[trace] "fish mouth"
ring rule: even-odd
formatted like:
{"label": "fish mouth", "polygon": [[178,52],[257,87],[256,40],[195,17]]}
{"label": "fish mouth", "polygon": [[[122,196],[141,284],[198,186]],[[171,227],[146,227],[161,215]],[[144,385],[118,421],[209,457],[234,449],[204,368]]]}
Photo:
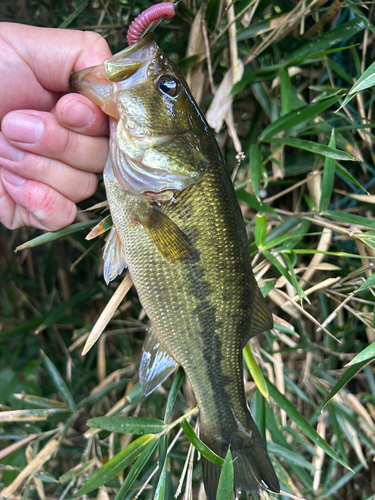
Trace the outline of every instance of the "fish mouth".
{"label": "fish mouth", "polygon": [[104,70],[109,81],[114,82],[118,82],[126,79],[133,75],[140,67],[148,63],[150,59],[153,59],[160,50],[156,42],[156,36],[152,33],[148,33],[135,44],[130,46],[108,59],[104,63]]}
{"label": "fish mouth", "polygon": [[118,82],[126,79],[133,75],[142,65],[148,64],[149,60],[155,57],[156,53],[161,50],[157,47],[155,35],[153,33],[149,33],[135,44],[130,46],[106,60],[100,65],[87,68],[72,74],[70,80],[71,84],[74,88],[79,90],[80,84],[85,80],[95,78],[101,80],[105,78],[110,82]]}

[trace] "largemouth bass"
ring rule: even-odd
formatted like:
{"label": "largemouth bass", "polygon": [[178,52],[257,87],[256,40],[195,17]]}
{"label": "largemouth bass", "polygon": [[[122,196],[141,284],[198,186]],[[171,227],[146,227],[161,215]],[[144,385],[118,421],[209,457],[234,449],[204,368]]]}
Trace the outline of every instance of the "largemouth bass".
{"label": "largemouth bass", "polygon": [[[218,146],[210,129],[190,92],[178,67],[165,56],[150,33],[135,44],[112,57],[99,66],[81,71],[72,77],[73,87],[99,105],[110,117],[110,152],[104,173],[105,186],[113,224],[104,252],[106,281],[112,279],[127,266],[151,325],[143,350],[140,371],[141,387],[147,396],[166,379],[179,364],[183,367],[192,385],[199,406],[200,438],[217,454],[224,458],[229,446],[234,460],[235,489],[258,493],[262,488],[279,493],[279,483],[259,432],[248,409],[244,393],[242,349],[251,337],[272,327],[272,317],[253,276],[244,223],[228,173]],[[202,466],[205,489],[209,500],[215,500],[221,467],[202,458]]]}

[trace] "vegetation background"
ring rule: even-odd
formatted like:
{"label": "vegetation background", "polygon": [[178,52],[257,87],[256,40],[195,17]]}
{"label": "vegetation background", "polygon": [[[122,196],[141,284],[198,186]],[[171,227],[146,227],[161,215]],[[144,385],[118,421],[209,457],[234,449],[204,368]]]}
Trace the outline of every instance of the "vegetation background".
{"label": "vegetation background", "polygon": [[[373,115],[375,72],[374,2],[354,0],[208,1],[182,0],[173,19],[156,28],[159,44],[180,66],[216,134],[233,179],[247,225],[254,272],[274,314],[274,329],[252,340],[244,351],[246,391],[252,412],[267,442],[283,491],[304,499],[374,499],[375,486],[375,378],[371,361],[375,356],[375,333],[373,256],[375,249],[374,186]],[[81,355],[85,340],[108,302],[124,277],[106,287],[102,275],[101,249],[105,233],[88,242],[85,234],[103,218],[102,209],[79,213],[76,225],[31,244],[30,248],[14,253],[16,247],[42,233],[27,227],[13,232],[0,228],[0,487],[9,499],[67,499],[75,495],[103,500],[117,498],[204,498],[197,448],[206,455],[193,431],[197,415],[193,392],[181,369],[146,400],[137,385],[141,347],[148,321],[132,288],[117,310],[113,306],[105,332],[85,357]],[[127,28],[136,15],[151,4],[144,0],[19,0],[0,3],[0,20],[43,26],[96,31],[106,37],[114,53],[125,47]],[[231,467],[228,461],[219,498],[230,499]],[[96,195],[79,206],[82,210],[106,200],[102,184]]]}

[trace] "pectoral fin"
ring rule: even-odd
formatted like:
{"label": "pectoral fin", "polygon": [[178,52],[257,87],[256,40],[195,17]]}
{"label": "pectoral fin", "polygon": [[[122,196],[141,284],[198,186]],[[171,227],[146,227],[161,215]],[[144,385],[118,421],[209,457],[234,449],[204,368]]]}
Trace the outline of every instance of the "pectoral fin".
{"label": "pectoral fin", "polygon": [[103,269],[104,278],[107,284],[114,279],[115,279],[117,275],[120,275],[127,266],[124,251],[122,247],[120,239],[116,230],[113,225],[107,238],[103,253],[104,265],[104,271]]}
{"label": "pectoral fin", "polygon": [[152,328],[150,328],[145,341],[139,373],[142,390],[145,396],[147,396],[154,391],[157,387],[163,383],[170,374],[172,374],[178,365],[174,359],[168,353],[165,346],[157,337]]}
{"label": "pectoral fin", "polygon": [[198,253],[185,233],[167,216],[156,207],[150,207],[147,215],[136,219],[146,230],[160,253],[170,262],[186,262],[191,263],[196,262],[200,259]]}

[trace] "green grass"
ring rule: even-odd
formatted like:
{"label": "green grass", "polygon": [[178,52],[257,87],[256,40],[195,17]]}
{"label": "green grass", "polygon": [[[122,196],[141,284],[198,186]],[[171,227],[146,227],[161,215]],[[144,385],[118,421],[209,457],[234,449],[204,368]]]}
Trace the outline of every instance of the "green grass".
{"label": "green grass", "polygon": [[[252,339],[245,351],[247,398],[256,421],[267,442],[283,491],[311,500],[374,499],[373,457],[375,453],[375,380],[373,366],[375,333],[373,260],[375,253],[373,113],[375,69],[373,65],[374,5],[346,0],[317,36],[305,41],[302,35],[330,8],[331,2],[323,3],[307,16],[302,3],[241,1],[235,3],[236,22],[229,37],[223,2],[210,0],[204,16],[210,45],[211,86],[206,58],[200,65],[197,57],[186,57],[187,40],[200,4],[190,1],[180,5],[176,17],[157,28],[158,44],[186,71],[194,89],[202,74],[205,82],[200,105],[207,112],[215,90],[231,67],[230,49],[236,45],[245,70],[231,92],[233,113],[216,135],[232,174],[247,226],[255,274],[275,317],[275,329]],[[25,228],[11,232],[1,227],[0,267],[0,488],[13,487],[12,498],[68,498],[86,493],[86,498],[134,498],[141,489],[140,499],[172,499],[178,489],[181,498],[201,498],[201,466],[194,445],[207,457],[195,435],[197,414],[194,397],[181,369],[148,398],[144,398],[137,383],[141,348],[147,323],[135,291],[131,289],[94,347],[84,357],[80,355],[90,331],[123,277],[107,287],[102,277],[101,249],[104,234],[89,242],[84,237],[102,217],[99,211],[77,216],[79,225],[64,235],[44,236],[43,244],[14,253],[16,247],[41,235],[40,231]],[[4,18],[41,26],[95,29],[107,38],[114,53],[125,46],[126,22],[150,5],[146,2],[41,2],[28,2],[22,16],[4,5]],[[232,479],[231,462],[227,456],[219,497],[226,500]],[[95,196],[80,205],[83,209],[106,199],[102,185]],[[237,142],[246,157],[237,171]],[[197,37],[201,35],[201,23],[195,23]],[[235,129],[238,141],[228,132]]]}

